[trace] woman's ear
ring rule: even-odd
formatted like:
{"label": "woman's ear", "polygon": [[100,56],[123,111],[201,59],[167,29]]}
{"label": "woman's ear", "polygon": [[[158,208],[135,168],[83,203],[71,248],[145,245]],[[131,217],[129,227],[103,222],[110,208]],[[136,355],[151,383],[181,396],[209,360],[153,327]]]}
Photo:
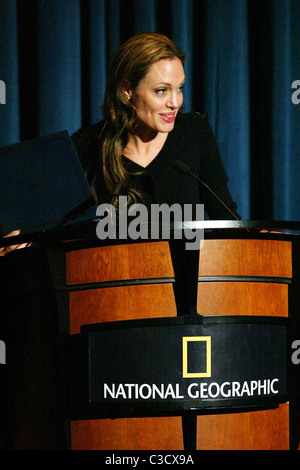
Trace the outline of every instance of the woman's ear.
{"label": "woman's ear", "polygon": [[131,99],[132,95],[133,94],[131,89],[127,80],[123,83],[123,90],[125,97],[128,101]]}

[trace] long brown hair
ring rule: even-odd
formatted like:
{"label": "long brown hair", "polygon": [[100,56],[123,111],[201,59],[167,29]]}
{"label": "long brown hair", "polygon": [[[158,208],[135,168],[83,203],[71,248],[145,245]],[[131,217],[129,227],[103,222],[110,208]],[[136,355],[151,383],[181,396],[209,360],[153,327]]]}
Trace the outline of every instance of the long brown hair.
{"label": "long brown hair", "polygon": [[118,184],[121,189],[121,194],[126,194],[135,201],[138,195],[134,189],[128,186],[128,176],[123,164],[122,153],[128,142],[129,135],[136,122],[136,111],[125,95],[124,86],[126,82],[133,92],[142,78],[146,75],[152,65],[163,59],[172,59],[176,57],[184,63],[184,55],[170,39],[160,33],[144,33],[133,36],[120,47],[113,60],[110,67],[102,110],[105,123],[101,136],[101,146],[103,166],[103,173],[106,189],[111,193]]}

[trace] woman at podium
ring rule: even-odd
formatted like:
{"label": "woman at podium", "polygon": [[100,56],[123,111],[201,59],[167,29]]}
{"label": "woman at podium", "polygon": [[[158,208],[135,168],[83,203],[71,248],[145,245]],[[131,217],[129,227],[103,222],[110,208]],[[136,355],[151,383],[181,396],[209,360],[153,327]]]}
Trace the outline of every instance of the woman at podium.
{"label": "woman at podium", "polygon": [[211,219],[237,219],[236,206],[227,187],[227,178],[212,131],[206,118],[198,113],[182,113],[184,80],[184,55],[170,39],[158,33],[143,33],[130,38],[120,48],[113,59],[109,72],[102,111],[104,120],[90,127],[80,129],[72,137],[97,203],[110,202],[118,206],[118,195],[126,195],[129,204],[137,202],[147,205],[158,204],[204,204],[205,211]]}
{"label": "woman at podium", "polygon": [[[106,202],[118,207],[119,195],[126,195],[128,206],[135,202],[141,203],[150,208],[152,204],[167,204],[170,208],[173,204],[192,205],[194,219],[197,212],[194,210],[197,204],[203,204],[207,215],[212,219],[239,219],[236,211],[237,207],[230,194],[227,184],[228,179],[220,157],[217,144],[207,119],[199,113],[183,113],[183,91],[185,79],[184,64],[184,55],[170,39],[158,33],[142,33],[129,38],[118,50],[110,67],[103,106],[103,120],[87,128],[82,128],[72,136],[73,141],[84,168],[97,205]],[[27,245],[22,245],[0,248],[0,257],[12,250],[22,248]],[[16,231],[8,235],[17,235]]]}

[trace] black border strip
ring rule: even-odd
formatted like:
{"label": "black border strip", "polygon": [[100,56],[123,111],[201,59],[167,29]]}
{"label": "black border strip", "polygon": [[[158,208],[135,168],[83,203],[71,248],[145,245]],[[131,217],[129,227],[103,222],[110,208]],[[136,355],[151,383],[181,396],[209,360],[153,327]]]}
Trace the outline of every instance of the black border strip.
{"label": "black border strip", "polygon": [[69,419],[73,421],[92,419],[111,419],[140,417],[181,416],[184,411],[194,411],[196,415],[225,414],[246,412],[278,408],[280,404],[288,403],[289,395],[279,395],[275,397],[268,397],[242,398],[223,400],[214,400],[193,401],[189,400],[182,402],[177,401],[160,403],[132,403],[116,403],[112,404],[94,403],[81,403],[75,407],[69,410]]}
{"label": "black border strip", "polygon": [[[96,243],[96,246],[105,246],[113,244],[134,243],[145,242],[169,241],[171,237],[162,237],[133,240],[129,239],[123,240],[100,240],[96,235],[96,225],[100,219],[95,219],[88,221],[75,223],[53,230],[36,232],[7,238],[0,238],[0,247],[31,242],[48,242],[62,243],[66,252],[75,249],[79,249],[80,242],[84,242],[84,246],[80,248],[86,248],[87,242],[90,244]],[[292,241],[298,241],[300,233],[300,221],[261,221],[245,220],[241,221],[233,220],[211,220],[209,221],[198,221],[182,222],[182,228],[185,228],[221,231],[216,238],[222,238],[226,237],[226,231],[233,231],[229,238],[260,238],[280,239]],[[211,238],[208,232],[204,237]],[[215,238],[216,234],[212,232],[212,237]],[[174,228],[171,223],[171,233]],[[259,231],[264,229],[264,234]],[[283,232],[275,233],[280,230]]]}
{"label": "black border strip", "polygon": [[293,281],[291,278],[283,277],[276,277],[256,276],[199,276],[198,279],[199,282],[251,282],[272,283],[289,284]]}
{"label": "black border strip", "polygon": [[158,284],[162,284],[175,283],[175,278],[172,277],[168,278],[156,278],[134,279],[110,281],[87,283],[76,284],[59,287],[56,286],[56,288],[72,292],[73,291],[95,289],[108,288],[115,287],[130,286],[141,285]]}
{"label": "black border strip", "polygon": [[[116,287],[141,285],[162,284],[176,283],[175,277],[167,277],[165,278],[156,278],[134,279],[130,279],[110,281],[74,284],[63,286],[55,286],[56,289],[62,290],[66,290],[70,292],[74,291],[96,289]],[[251,282],[268,283],[291,284],[293,279],[284,277],[273,277],[251,276],[198,276],[198,282]]]}
{"label": "black border strip", "polygon": [[208,325],[215,324],[257,324],[278,325],[287,327],[291,322],[289,317],[260,315],[219,315],[203,316],[198,314],[196,315],[188,315],[181,317],[161,317],[125,320],[114,321],[110,322],[100,322],[92,324],[86,324],[81,326],[81,334],[86,334],[97,331],[120,330],[134,328],[159,327],[171,326],[192,325],[204,324]]}

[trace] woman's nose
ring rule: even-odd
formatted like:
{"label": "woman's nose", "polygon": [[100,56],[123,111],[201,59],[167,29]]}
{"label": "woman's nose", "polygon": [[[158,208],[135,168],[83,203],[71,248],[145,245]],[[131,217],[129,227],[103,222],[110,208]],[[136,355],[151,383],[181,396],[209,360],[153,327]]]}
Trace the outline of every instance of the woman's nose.
{"label": "woman's nose", "polygon": [[167,106],[173,109],[176,109],[180,107],[181,96],[179,97],[178,93],[174,92],[173,93],[172,92],[168,98],[167,105]]}

